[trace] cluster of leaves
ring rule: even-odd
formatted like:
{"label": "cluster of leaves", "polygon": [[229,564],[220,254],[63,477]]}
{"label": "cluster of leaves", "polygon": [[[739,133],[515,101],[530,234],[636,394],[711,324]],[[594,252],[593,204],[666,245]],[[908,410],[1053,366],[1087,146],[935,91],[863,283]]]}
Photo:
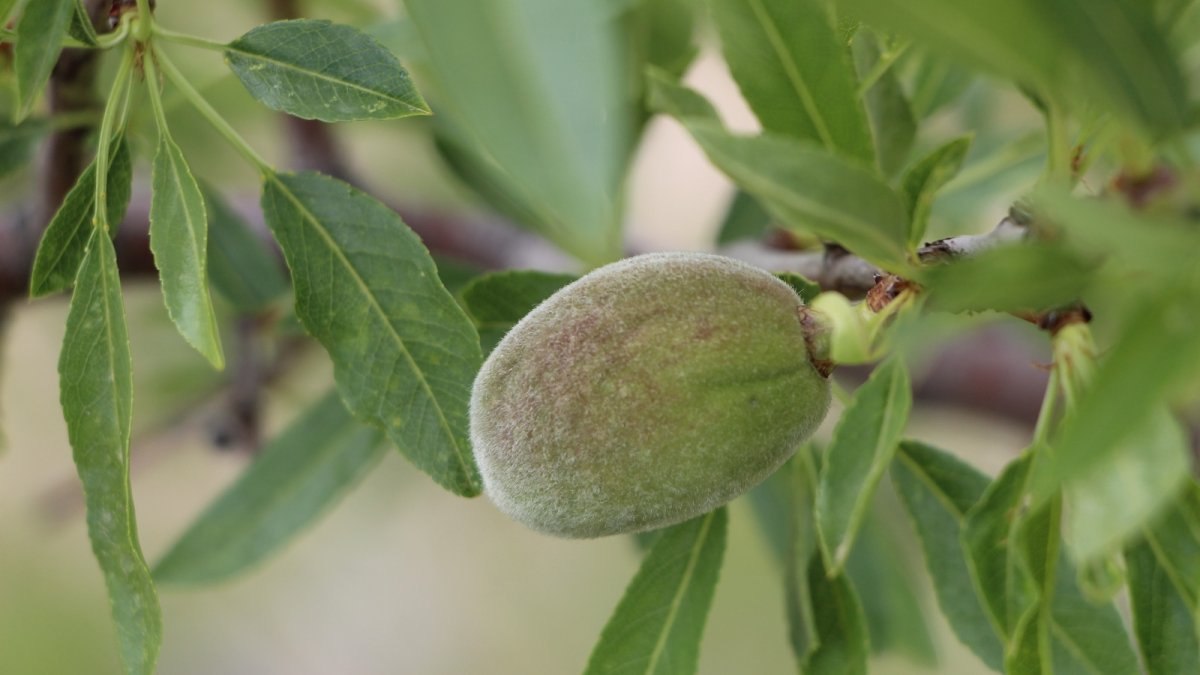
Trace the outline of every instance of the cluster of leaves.
{"label": "cluster of leaves", "polygon": [[[95,34],[76,0],[26,2],[12,32],[16,123],[2,130],[0,165],[56,122],[28,117],[64,43],[111,50],[119,62],[98,131],[96,156],[45,231],[29,288],[37,296],[74,288],[60,364],[62,403],[88,507],[89,533],[109,591],[128,671],[152,672],[162,635],[155,583],[204,583],[226,578],[265,558],[325,510],[379,460],[385,438],[447,490],[469,498],[481,490],[466,434],[468,389],[483,356],[514,323],[573,276],[511,271],[477,277],[452,296],[418,237],[382,202],[326,175],[281,173],[263,160],[175,67],[163,47],[171,43],[217,51],[254,98],[276,111],[326,122],[397,118],[430,112],[395,55],[412,65],[436,111],[431,133],[445,163],[490,206],[593,267],[620,256],[623,186],[640,133],[655,112],[673,117],[739,189],[721,239],[756,236],[768,222],[806,240],[831,241],[925,289],[871,327],[861,358],[891,354],[850,398],[828,446],[804,449],[751,498],[778,559],[791,644],[804,673],[862,673],[872,650],[899,649],[925,661],[935,657],[911,567],[889,564],[905,558],[894,513],[907,513],[941,610],[959,639],[989,667],[1008,672],[1179,673],[1200,661],[1200,488],[1190,474],[1187,441],[1171,406],[1198,396],[1191,384],[1200,368],[1200,282],[1189,254],[1199,248],[1192,148],[1197,117],[1186,74],[1200,12],[1191,0],[1012,0],[1005,2],[850,0],[481,0],[468,12],[439,0],[406,0],[407,17],[364,31],[311,19],[270,23],[224,45],[162,28],[141,0],[111,33]],[[186,342],[219,369],[224,360],[209,284],[235,307],[251,311],[293,299],[296,316],[334,361],[336,388],[281,435],[150,571],[138,543],[128,472],[132,391],[130,354],[112,232],[128,204],[133,171],[126,135],[133,98],[146,92],[159,135],[152,168],[151,241],[169,315]],[[1083,298],[1103,317],[1112,348],[1098,359],[1088,327],[1078,323],[1055,334],[1053,373],[1033,443],[994,480],[945,451],[903,437],[911,402],[909,345],[932,338],[926,321],[945,311],[1040,311]],[[591,655],[586,672],[692,673],[725,546],[727,516],[721,509],[646,538],[646,558]],[[916,255],[937,207],[955,190],[966,195],[1003,167],[1044,160],[1043,177],[1028,188],[1034,241],[930,269]],[[290,284],[219,195],[198,183],[168,128],[159,85],[169,84],[262,174],[262,213],[292,272]],[[1020,89],[1046,122],[1032,143],[943,132],[937,116],[981,86],[968,65]],[[693,31],[702,16],[711,16],[729,69],[763,130],[752,137],[728,132],[711,103],[679,82],[696,52]],[[1134,211],[1117,195],[1080,199],[1070,193],[1086,164],[1095,172],[1139,177],[1162,166],[1179,179],[1151,205]],[[1127,587],[1133,620],[1125,621],[1112,598]],[[811,300],[818,287],[793,275],[788,280]]]}

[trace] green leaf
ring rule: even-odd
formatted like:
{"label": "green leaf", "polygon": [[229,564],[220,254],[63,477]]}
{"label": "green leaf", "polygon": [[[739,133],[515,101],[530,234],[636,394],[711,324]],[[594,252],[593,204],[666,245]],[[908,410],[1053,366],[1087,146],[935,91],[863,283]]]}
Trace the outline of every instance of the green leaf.
{"label": "green leaf", "polygon": [[821,555],[814,553],[808,566],[808,585],[811,593],[814,621],[819,643],[802,666],[805,675],[866,675],[869,650],[866,619],[857,594],[848,576],[844,574],[831,578]]}
{"label": "green leaf", "polygon": [[1056,501],[1029,508],[1024,506],[1034,455],[1045,453],[1044,447],[1011,463],[969,512],[961,535],[978,593],[983,597],[996,625],[1010,640],[1005,658],[1007,672],[1046,672],[1114,674],[1136,674],[1136,661],[1120,619],[1111,603],[1094,604],[1083,597],[1076,583],[1076,572],[1059,552],[1058,507]]}
{"label": "green leaf", "polygon": [[291,288],[281,269],[278,259],[269,253],[264,244],[250,229],[249,225],[236,213],[209,186],[201,186],[209,221],[207,261],[208,275],[214,289],[224,297],[238,312],[247,313],[260,312],[286,294]]}
{"label": "green leaf", "polygon": [[1188,286],[1200,289],[1200,269],[1191,264],[1190,251],[1200,246],[1200,234],[1192,224],[1182,220],[1172,220],[1134,212],[1117,197],[1077,199],[1062,191],[1042,190],[1034,196],[1035,212],[1065,230],[1065,239],[1073,247],[1086,254],[1105,257],[1105,270],[1116,279],[1137,278],[1169,288]]}
{"label": "green leaf", "polygon": [[811,303],[816,296],[820,294],[822,290],[819,284],[799,274],[790,272],[780,272],[775,275],[781,280],[788,284],[801,298],[806,304]]}
{"label": "green leaf", "polygon": [[804,232],[811,232],[841,245],[885,269],[902,271],[906,265],[907,219],[899,196],[869,170],[801,142],[765,134],[758,137],[741,137],[730,134],[716,124],[684,119],[684,123],[713,163],[743,189],[763,201],[785,226]]}
{"label": "green leaf", "polygon": [[899,523],[901,511],[895,509],[895,496],[887,483],[883,483],[864,522],[855,547],[847,561],[846,572],[859,596],[868,628],[872,653],[900,652],[916,663],[931,665],[936,664],[936,651],[919,594],[924,590],[917,578],[918,567],[898,534],[904,526]]}
{"label": "green leaf", "polygon": [[717,239],[717,245],[723,245],[738,241],[750,239],[759,239],[770,230],[771,222],[770,215],[757,199],[742,190],[737,190],[727,210],[720,227]]}
{"label": "green leaf", "polygon": [[1147,543],[1155,553],[1159,565],[1169,577],[1180,594],[1194,611],[1200,613],[1200,485],[1193,480],[1177,499],[1158,520],[1143,531]]}
{"label": "green leaf", "polygon": [[[30,281],[30,297],[38,297],[64,290],[72,285],[74,281],[93,231],[93,219],[95,208],[95,162],[93,161],[83,172],[67,195],[44,232],[34,259]],[[111,145],[106,197],[108,222],[115,229],[122,221],[131,196],[133,169],[128,146],[123,140]]]}
{"label": "green leaf", "polygon": [[12,124],[7,120],[0,120],[0,178],[26,167],[28,164],[34,142],[50,131],[50,126],[45,120],[37,119],[30,119],[18,124]]}
{"label": "green leaf", "polygon": [[14,69],[16,76],[16,88],[17,102],[14,122],[20,122],[29,114],[40,93],[45,86],[61,50],[61,44],[75,10],[74,0],[38,0],[27,3],[16,27],[17,39],[14,49]]}
{"label": "green leaf", "polygon": [[716,110],[706,98],[697,92],[680,84],[678,77],[652,67],[647,69],[648,96],[649,106],[652,110],[672,116],[681,121],[689,119],[719,123],[719,116]]}
{"label": "green leaf", "polygon": [[222,580],[247,569],[281,549],[300,532],[313,524],[376,465],[386,451],[381,431],[359,425],[347,411],[336,393],[332,391],[304,412],[265,448],[248,469],[189,527],[154,568],[154,578],[161,583],[208,583]]}
{"label": "green leaf", "polygon": [[454,143],[485,165],[530,218],[521,222],[591,266],[619,259],[622,188],[636,111],[633,99],[637,87],[628,80],[627,51],[616,14],[607,2],[560,2],[556,0],[476,0],[468,10],[442,0],[406,0],[408,15],[420,34],[428,59],[422,66],[438,103],[437,115],[449,117],[460,132]]}
{"label": "green leaf", "polygon": [[390,119],[429,114],[429,108],[394,55],[372,37],[354,28],[321,20],[299,19],[274,22],[256,27],[227,46],[225,55],[228,65],[253,97],[270,108],[303,118],[332,122],[372,119]]}
{"label": "green leaf", "polygon": [[1112,603],[1094,604],[1083,596],[1076,582],[1076,573],[1064,557],[1060,557],[1056,574],[1057,582],[1051,608],[1050,634],[1053,642],[1054,673],[1083,673],[1097,675],[1136,675],[1139,671],[1137,659],[1120,615]]}
{"label": "green leaf", "polygon": [[[878,165],[885,176],[893,176],[905,165],[916,138],[917,122],[894,68],[888,68],[865,93],[864,102],[874,141]],[[881,56],[879,40],[873,32],[861,27],[854,36],[853,52],[858,71],[865,75],[876,66]]]}
{"label": "green leaf", "polygon": [[1148,675],[1170,675],[1186,672],[1200,662],[1200,636],[1193,612],[1158,561],[1154,552],[1147,543],[1139,543],[1126,550],[1125,557],[1128,574],[1134,629]]}
{"label": "green leaf", "polygon": [[262,200],[266,221],[283,249],[295,286],[296,312],[308,331],[321,342],[333,359],[337,384],[344,401],[357,418],[385,430],[389,437],[412,462],[456,495],[475,496],[482,489],[467,435],[467,411],[471,384],[481,361],[477,335],[471,321],[440,283],[435,265],[417,236],[386,206],[341,181],[314,173],[267,175]]}
{"label": "green leaf", "polygon": [[1052,93],[1069,103],[1081,97],[1110,109],[1155,135],[1174,132],[1184,125],[1188,114],[1186,88],[1179,64],[1169,50],[1167,35],[1155,25],[1149,4],[1132,0],[1016,0],[1000,3],[983,0],[918,0],[902,3],[885,0],[845,0],[867,23],[895,30],[945,54],[1035,88],[1040,94]]}
{"label": "green leaf", "polygon": [[846,45],[837,32],[830,5],[820,0],[710,0],[714,21],[721,38],[725,58],[742,93],[766,130],[784,136],[815,141],[831,153],[870,162],[875,157],[866,117],[857,95],[857,79]]}
{"label": "green leaf", "polygon": [[923,270],[921,281],[929,289],[931,306],[939,310],[952,312],[993,310],[1005,312],[1054,308],[1078,300],[1090,281],[1095,267],[1076,253],[1060,245],[1040,242],[1025,242],[1018,244],[999,246],[974,255],[962,257]]}
{"label": "green leaf", "polygon": [[963,136],[950,141],[940,146],[918,161],[906,171],[902,180],[903,193],[907,202],[910,224],[908,243],[910,247],[919,247],[925,236],[933,203],[938,191],[957,174],[961,167],[971,143],[972,136]]}
{"label": "green leaf", "polygon": [[550,273],[528,270],[511,270],[486,275],[475,279],[462,290],[461,297],[479,332],[480,340],[484,354],[490,353],[508,331],[529,312],[560,289],[577,279],[575,275]]}
{"label": "green leaf", "polygon": [[956,61],[932,54],[916,45],[911,44],[901,61],[903,70],[909,83],[910,105],[918,120],[925,120],[944,107],[959,99],[976,78]]}
{"label": "green leaf", "polygon": [[992,669],[1000,672],[1003,661],[1003,644],[995,626],[976,592],[964,551],[958,539],[967,513],[983,495],[988,485],[987,477],[950,455],[929,446],[906,440],[902,444],[891,471],[892,479],[918,534],[939,606],[958,638]]}
{"label": "green leaf", "polygon": [[995,628],[1002,637],[1013,639],[1018,630],[1018,622],[1036,599],[1036,590],[1029,587],[1031,580],[1017,568],[1018,557],[1010,553],[1010,544],[1017,521],[1021,514],[1019,508],[1024,493],[1031,464],[1030,454],[1009,463],[999,477],[991,484],[967,513],[962,525],[961,539],[976,593],[980,596]]}
{"label": "green leaf", "polygon": [[98,36],[92,22],[87,9],[82,0],[74,0],[75,8],[68,29],[70,36],[83,43],[94,47],[98,45]]}
{"label": "green leaf", "polygon": [[676,77],[682,76],[699,51],[694,41],[695,25],[695,12],[693,0],[638,0],[628,12],[626,19],[626,34],[630,36],[631,63],[634,77],[641,77],[647,65],[659,68]]}
{"label": "green leaf", "polygon": [[1086,563],[1117,550],[1170,504],[1186,485],[1190,471],[1190,445],[1188,437],[1177,421],[1166,410],[1159,410],[1149,417],[1143,427],[1104,461],[1080,475],[1074,475],[1063,485],[1068,507],[1064,523],[1066,539],[1077,562]]}
{"label": "green leaf", "polygon": [[854,539],[871,502],[878,482],[891,462],[906,424],[912,401],[907,369],[900,359],[892,359],[877,367],[868,380],[856,392],[853,400],[842,414],[826,452],[816,503],[816,519],[821,550],[832,573],[838,574],[849,555]]}
{"label": "green leaf", "polygon": [[66,323],[66,334],[59,363],[61,401],[76,466],[84,488],[89,536],[107,586],[123,660],[129,673],[153,673],[162,637],[161,616],[156,592],[139,544],[129,479],[129,452],[132,399],[131,358],[115,252],[110,238],[94,231],[79,270]]}
{"label": "green leaf", "polygon": [[165,126],[160,126],[158,147],[152,170],[152,195],[150,207],[150,245],[158,269],[168,315],[186,341],[218,369],[225,368],[218,327],[209,292],[207,272],[208,224],[203,195],[182,153]]}
{"label": "green leaf", "polygon": [[1136,430],[1142,429],[1176,383],[1182,382],[1200,366],[1200,342],[1194,338],[1200,333],[1200,314],[1195,313],[1195,299],[1166,288],[1156,296],[1146,298],[1143,307],[1127,319],[1110,350],[1098,367],[1090,388],[1083,393],[1073,413],[1064,420],[1049,461],[1039,463],[1039,471],[1035,473],[1032,491],[1039,500],[1049,496],[1061,481],[1083,476],[1112,458]]}
{"label": "green leaf", "polygon": [[663,531],[653,545],[606,626],[589,660],[585,673],[589,675],[607,674],[690,675],[696,672],[701,637],[715,588],[725,548],[727,523],[726,509],[722,508]]}

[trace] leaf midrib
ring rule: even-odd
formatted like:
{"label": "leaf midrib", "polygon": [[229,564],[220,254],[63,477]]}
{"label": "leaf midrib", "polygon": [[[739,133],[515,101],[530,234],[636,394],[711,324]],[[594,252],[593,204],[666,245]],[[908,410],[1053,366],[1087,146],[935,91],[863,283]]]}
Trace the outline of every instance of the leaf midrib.
{"label": "leaf midrib", "polygon": [[665,650],[667,638],[670,634],[684,596],[694,574],[700,555],[705,545],[712,522],[717,512],[713,510],[705,518],[698,533],[686,567],[671,602],[666,619],[651,654],[644,672],[648,674],[653,673],[657,668],[658,662]]}
{"label": "leaf midrib", "polygon": [[236,42],[226,46],[227,58],[230,53],[240,55],[249,59],[257,59],[281,68],[334,84],[356,90],[370,95],[397,103],[418,114],[427,114],[429,110],[414,105],[389,93],[324,74],[318,71],[304,69],[294,64],[271,57],[264,54],[249,51],[235,46]]}
{"label": "leaf midrib", "polygon": [[767,12],[761,0],[750,0],[751,9],[760,24],[788,79],[801,102],[824,146],[832,152],[837,150],[837,146],[816,102],[793,61],[777,25]]}
{"label": "leaf midrib", "polygon": [[396,332],[389,318],[372,291],[332,237],[312,212],[300,201],[286,184],[275,173],[269,173],[266,178],[279,187],[305,220],[309,221],[330,250],[342,263],[344,267],[350,274],[384,325],[388,328],[387,333],[391,336],[410,367],[422,389],[432,402],[440,426],[453,447],[455,456],[463,472],[463,477],[471,488],[478,488],[470,470],[470,466],[463,456],[463,451],[443,411],[441,402],[434,394],[423,371],[419,368],[401,336]]}

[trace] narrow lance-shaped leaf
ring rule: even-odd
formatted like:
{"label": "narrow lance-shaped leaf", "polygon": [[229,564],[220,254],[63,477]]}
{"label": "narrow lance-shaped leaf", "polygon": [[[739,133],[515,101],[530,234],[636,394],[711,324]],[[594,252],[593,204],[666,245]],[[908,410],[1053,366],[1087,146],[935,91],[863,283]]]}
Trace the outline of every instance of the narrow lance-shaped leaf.
{"label": "narrow lance-shaped leaf", "polygon": [[[30,297],[39,297],[66,289],[73,283],[92,234],[95,203],[95,162],[93,161],[81,175],[66,197],[44,232],[35,256],[30,281]],[[131,196],[132,184],[132,163],[127,143],[122,140],[112,144],[107,181],[107,221],[115,229],[122,221]]]}
{"label": "narrow lance-shaped leaf", "polygon": [[462,290],[461,297],[479,332],[483,353],[488,354],[512,327],[540,303],[577,278],[575,275],[550,273],[530,270],[512,270],[485,275],[475,279]]}
{"label": "narrow lance-shaped leaf", "polygon": [[725,58],[743,95],[765,130],[785,136],[814,141],[831,153],[868,162],[874,159],[874,150],[866,116],[857,94],[857,78],[845,43],[836,30],[830,5],[822,0],[710,0],[714,21],[720,35]]}
{"label": "narrow lance-shaped leaf", "polygon": [[[885,176],[893,176],[905,165],[916,138],[917,124],[911,107],[894,68],[888,68],[864,93],[863,99],[875,145],[878,166]],[[854,36],[853,47],[854,60],[860,73],[864,76],[877,66],[882,57],[880,40],[874,32],[861,26]]]}
{"label": "narrow lance-shaped leaf", "polygon": [[93,46],[97,46],[97,33],[88,14],[88,11],[82,0],[73,0],[75,7],[73,15],[68,28],[69,35],[74,38],[87,45]]}
{"label": "narrow lance-shaped leaf", "polygon": [[870,171],[804,143],[765,134],[758,137],[733,136],[718,125],[684,119],[684,123],[713,163],[745,190],[760,199],[779,219],[782,225],[834,241],[888,270],[903,270],[906,264],[907,219],[900,197]]}
{"label": "narrow lance-shaped leaf", "polygon": [[932,151],[907,170],[901,182],[909,213],[910,229],[908,242],[910,247],[916,247],[921,244],[925,236],[933,203],[938,191],[957,174],[961,167],[972,139],[969,135],[948,142]]}
{"label": "narrow lance-shaped leaf", "polygon": [[888,482],[879,484],[872,507],[865,519],[855,546],[846,564],[846,573],[859,597],[870,636],[871,652],[875,654],[898,652],[914,662],[931,666],[936,663],[936,652],[922,600],[923,585],[918,581],[919,567],[905,545],[909,537],[899,534],[904,531],[902,508],[897,508],[896,497]]}
{"label": "narrow lance-shaped leaf", "polygon": [[920,280],[929,289],[931,306],[937,310],[951,312],[992,310],[997,311],[1041,310],[1060,306],[1078,299],[1094,275],[1095,264],[1061,244],[1038,242],[1024,242],[1019,245],[998,246],[971,256],[964,256],[924,270]]}
{"label": "narrow lance-shaped leaf", "polygon": [[814,553],[808,566],[808,585],[810,590],[816,630],[820,642],[802,666],[805,675],[866,675],[870,651],[868,643],[867,622],[856,592],[848,576],[843,574],[831,578],[822,555]]}
{"label": "narrow lance-shaped leaf", "polygon": [[248,224],[208,186],[202,186],[209,223],[209,236],[207,258],[208,275],[214,289],[240,312],[259,312],[291,290],[289,284],[281,269],[279,260],[267,250],[266,243],[252,232]]}
{"label": "narrow lance-shaped leaf", "polygon": [[588,662],[585,675],[692,675],[697,669],[700,642],[715,588],[725,548],[727,523],[726,511],[724,507],[666,530],[658,536],[605,628]]}
{"label": "narrow lance-shaped leaf", "polygon": [[331,392],[305,411],[264,449],[242,476],[197,519],[154,567],[154,578],[161,583],[205,583],[223,580],[256,564],[282,548],[302,530],[315,522],[374,467],[385,452],[382,431],[359,425],[346,410],[336,392]]}
{"label": "narrow lance-shaped leaf", "polygon": [[479,495],[481,484],[467,435],[467,412],[471,383],[482,361],[476,332],[470,320],[441,284],[434,263],[416,235],[384,204],[338,180],[313,173],[267,175],[262,200],[265,218],[284,251],[294,282],[297,314],[309,332],[322,343],[333,359],[337,383],[344,401],[357,418],[382,429],[411,461],[449,490],[463,496]]}
{"label": "narrow lance-shaped leaf", "polygon": [[1134,629],[1148,675],[1169,675],[1186,672],[1200,663],[1200,635],[1193,610],[1172,582],[1168,574],[1159,563],[1155,553],[1147,543],[1141,542],[1126,550],[1125,555]]}
{"label": "narrow lance-shaped leaf", "polygon": [[713,107],[703,96],[652,70],[649,78],[651,107],[674,116],[688,129],[712,162],[748,193],[758,198],[785,226],[834,241],[886,268],[900,270],[906,266],[907,217],[899,195],[871,171],[857,164],[823,151],[812,144],[769,134],[756,137],[743,137],[730,134],[722,126]]}
{"label": "narrow lance-shaped leaf", "polygon": [[1008,464],[967,513],[963,523],[961,538],[976,593],[983,599],[993,624],[1001,635],[1007,639],[1015,633],[1017,622],[1035,599],[1035,590],[1028,587],[1029,581],[1015,566],[1017,558],[1009,554],[1010,536],[1019,513],[1018,506],[1024,493],[1031,463],[1029,454]]}
{"label": "narrow lance-shaped leaf", "polygon": [[89,537],[106,582],[119,638],[121,654],[129,673],[153,673],[162,637],[161,616],[156,592],[139,544],[129,479],[129,451],[132,404],[131,358],[115,252],[110,238],[95,231],[81,266],[66,323],[66,334],[59,363],[61,401],[77,470],[84,487]]}
{"label": "narrow lance-shaped leaf", "polygon": [[854,400],[843,413],[826,452],[816,504],[817,522],[821,548],[832,574],[838,574],[850,552],[855,536],[872,501],[876,485],[891,462],[911,409],[911,393],[907,370],[901,359],[892,359],[879,366],[855,394]]}
{"label": "narrow lance-shaped leaf", "polygon": [[151,101],[156,109],[159,126],[159,144],[153,163],[150,214],[150,246],[159,270],[164,299],[169,316],[184,339],[218,369],[224,368],[224,360],[217,323],[208,287],[207,265],[208,247],[208,222],[203,195],[180,149],[171,136],[166,125],[158,92],[151,91]]}
{"label": "narrow lance-shaped leaf", "polygon": [[1137,659],[1120,614],[1111,602],[1097,604],[1084,597],[1077,583],[1077,573],[1064,556],[1060,556],[1056,576],[1055,595],[1052,601],[1050,632],[1055,673],[1089,673],[1099,675],[1136,675],[1139,671]]}
{"label": "narrow lance-shaped leaf", "polygon": [[45,86],[61,50],[62,41],[75,11],[75,0],[38,0],[26,3],[16,29],[18,38],[14,50],[14,70],[16,74],[17,102],[14,121],[19,122],[29,114],[38,95]]}
{"label": "narrow lance-shaped leaf", "polygon": [[429,114],[429,108],[413,85],[410,77],[393,54],[372,37],[354,28],[321,20],[299,19],[271,23],[256,27],[227,46],[225,53],[227,63],[252,96],[268,107],[299,117],[330,122],[371,119],[389,119]]}
{"label": "narrow lance-shaped leaf", "polygon": [[1000,672],[1003,661],[1003,644],[996,626],[976,591],[959,536],[965,516],[987,489],[988,481],[986,476],[952,456],[929,446],[905,440],[891,469],[892,478],[918,534],[939,606],[958,638],[992,669]]}

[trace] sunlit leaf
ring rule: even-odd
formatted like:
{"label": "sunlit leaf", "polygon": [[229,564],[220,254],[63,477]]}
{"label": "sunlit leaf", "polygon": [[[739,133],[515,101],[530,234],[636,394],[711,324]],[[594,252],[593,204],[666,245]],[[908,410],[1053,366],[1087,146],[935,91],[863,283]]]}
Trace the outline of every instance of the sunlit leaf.
{"label": "sunlit leaf", "polygon": [[448,490],[466,497],[479,494],[481,486],[467,436],[467,412],[470,388],[481,361],[477,334],[468,317],[440,283],[435,265],[417,236],[386,206],[341,181],[314,173],[268,175],[262,199],[265,218],[284,251],[295,285],[296,311],[307,330],[322,343],[333,359],[339,392],[355,417],[383,429],[406,456]]}
{"label": "sunlit leaf", "polygon": [[863,108],[857,95],[857,79],[846,44],[839,38],[829,4],[820,0],[710,0],[714,21],[720,35],[725,58],[742,93],[766,130],[780,135],[814,141],[830,152],[870,162],[874,157],[871,135]]}
{"label": "sunlit leaf", "polygon": [[620,206],[634,113],[626,47],[619,29],[620,16],[603,2],[560,2],[556,0],[477,0],[467,12],[458,4],[435,0],[405,0],[409,18],[417,28],[427,60],[421,67],[431,83],[437,115],[451,118],[460,152],[474,154],[473,162],[488,167],[493,182],[497,182],[528,218],[522,222],[586,263],[597,265],[620,258]]}

